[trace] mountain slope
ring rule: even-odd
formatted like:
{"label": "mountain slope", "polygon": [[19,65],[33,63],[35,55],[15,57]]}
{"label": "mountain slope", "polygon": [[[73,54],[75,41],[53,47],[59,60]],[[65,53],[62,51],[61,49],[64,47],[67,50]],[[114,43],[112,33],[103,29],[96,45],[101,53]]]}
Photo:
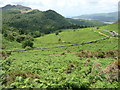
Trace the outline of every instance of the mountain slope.
{"label": "mountain slope", "polygon": [[[22,12],[20,11],[24,9],[22,8],[23,9],[9,9],[5,8],[7,9],[2,9],[3,11],[3,24],[7,25],[11,27],[20,28],[26,32],[28,33],[29,31],[33,32],[31,31],[39,31],[43,33],[49,33],[54,31],[60,28],[61,27],[66,26],[70,24],[63,16],[52,10],[44,11],[44,12],[37,10],[28,10],[24,12],[26,13],[22,13],[23,11]],[[14,8],[14,6],[12,7]]]}
{"label": "mountain slope", "polygon": [[7,5],[3,7],[2,6],[3,16],[3,25],[4,25],[17,28],[20,29],[21,29],[26,33],[31,33],[35,31],[40,31],[42,33],[48,34],[57,30],[64,27],[71,26],[75,24],[75,25],[94,26],[98,26],[107,25],[101,22],[95,21],[81,20],[67,19],[63,17],[63,16],[52,10],[42,11],[40,11],[36,9],[34,10],[28,7],[23,6],[19,5]]}
{"label": "mountain slope", "polygon": [[99,21],[92,20],[88,20],[78,19],[74,19],[68,18],[69,21],[73,24],[81,25],[92,26],[99,26],[108,25],[104,23]]}
{"label": "mountain slope", "polygon": [[19,5],[11,5],[9,4],[1,8],[4,9],[15,9],[24,10],[28,10],[32,8],[30,8],[25,6]]}
{"label": "mountain slope", "polygon": [[118,13],[119,12],[113,12],[111,13],[104,13],[94,14],[86,15],[76,16],[72,18],[75,19],[83,19],[92,20],[96,20],[106,22],[113,22],[117,21]]}

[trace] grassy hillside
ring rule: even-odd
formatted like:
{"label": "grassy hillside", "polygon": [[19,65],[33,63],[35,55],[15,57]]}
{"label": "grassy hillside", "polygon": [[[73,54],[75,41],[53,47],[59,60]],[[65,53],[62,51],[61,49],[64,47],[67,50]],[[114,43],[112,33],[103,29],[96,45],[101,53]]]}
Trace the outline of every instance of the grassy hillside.
{"label": "grassy hillside", "polygon": [[[95,28],[87,28],[85,29],[73,29],[75,30],[71,29],[66,29],[61,31],[63,32],[61,32],[57,35],[54,33],[46,35],[36,38],[35,38],[33,42],[34,42],[34,48],[39,48],[48,47],[57,46],[64,45],[75,44],[85,42],[94,40],[99,39],[104,37],[104,36],[99,34],[97,30],[97,32],[93,29]],[[18,41],[10,41],[6,39],[2,38],[4,39],[3,41],[4,47],[7,47],[4,49],[9,50],[11,49],[12,50],[23,49],[21,48],[23,47],[19,46],[23,44],[16,42]],[[59,40],[60,38],[60,42]],[[91,38],[88,38],[89,37]]]}
{"label": "grassy hillside", "polygon": [[[7,88],[11,87],[18,88],[65,88],[69,89],[78,88],[118,88],[118,75],[117,71],[118,71],[117,65],[118,65],[117,61],[118,49],[118,38],[116,37],[111,37],[108,39],[104,40],[94,43],[69,47],[55,48],[51,49],[35,50],[26,51],[22,52],[18,52],[4,53],[3,56],[3,61],[1,61],[1,62],[3,69],[1,73],[2,75],[2,87],[6,87]],[[39,47],[37,48],[45,47],[49,47],[65,45],[80,43],[90,41],[96,40],[105,37],[105,33],[98,30],[94,28],[88,28],[84,29],[66,29],[61,31],[57,36],[55,33],[42,36],[37,38],[33,41],[34,43],[34,47]],[[15,47],[19,48],[20,47],[18,43],[16,42],[8,42],[12,44],[8,45],[6,50],[16,49]],[[114,28],[114,25],[111,25],[111,28]],[[8,43],[5,39],[6,45]],[[104,27],[99,27],[102,28]]]}
{"label": "grassy hillside", "polygon": [[104,29],[112,31],[117,31],[115,32],[120,33],[119,30],[118,25],[119,27],[120,23],[117,23],[109,25],[105,26],[99,28]]}
{"label": "grassy hillside", "polygon": [[3,37],[2,40],[2,48],[4,48],[4,50],[17,50],[22,49],[22,46],[21,48],[22,44],[17,42],[18,41],[10,41],[6,39]]}
{"label": "grassy hillside", "polygon": [[[60,35],[57,35],[53,34],[55,33],[51,34],[38,38],[35,39],[35,46],[38,47],[36,46],[40,47],[40,43],[42,45],[45,45],[47,47],[51,45],[51,46],[55,45],[54,46],[58,45],[56,46],[60,45],[64,45],[75,44],[84,42],[88,41],[102,38],[103,36],[98,34],[97,32],[93,32],[93,31],[92,27],[91,29],[78,29],[70,30],[72,29],[67,29],[60,33],[58,34]],[[88,38],[89,35],[90,38]],[[61,39],[61,41],[58,40]]]}
{"label": "grassy hillside", "polygon": [[[99,22],[95,21],[75,21],[71,19],[68,20],[59,14],[52,10],[44,11],[44,12],[37,10],[31,10],[30,8],[21,6],[15,6],[7,5],[3,11],[3,29],[0,36],[4,37],[2,39],[2,50],[0,54],[2,56],[2,60],[0,60],[1,66],[0,64],[1,72],[1,78],[0,82],[1,84],[0,88],[48,88],[46,89],[57,88],[71,90],[75,88],[119,88],[118,76],[120,63],[117,61],[119,60],[118,53],[119,53],[118,46],[118,37],[113,37],[110,33],[100,30],[101,29],[118,32],[118,28],[119,24],[116,23],[111,25],[101,26]],[[100,26],[96,27],[77,29],[59,29],[62,27],[68,26],[66,25],[70,25],[73,23],[77,26],[76,24],[85,25],[89,25]],[[11,52],[14,50],[23,50],[23,49],[28,51],[21,51]],[[90,43],[90,41],[100,40],[95,42]],[[62,47],[65,45],[72,45],[70,46]],[[73,44],[78,44],[80,45],[73,46]],[[25,48],[22,46],[26,44]],[[107,39],[101,40],[106,37]],[[56,46],[58,48],[52,48]],[[22,12],[19,10],[23,10]],[[84,43],[87,42],[87,44]]]}

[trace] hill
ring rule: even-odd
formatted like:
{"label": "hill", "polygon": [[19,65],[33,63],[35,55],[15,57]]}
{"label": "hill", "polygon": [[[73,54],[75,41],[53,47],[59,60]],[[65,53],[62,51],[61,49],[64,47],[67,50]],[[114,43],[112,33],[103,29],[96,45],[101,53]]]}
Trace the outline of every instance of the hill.
{"label": "hill", "polygon": [[81,25],[92,26],[101,26],[108,25],[104,23],[99,21],[91,20],[78,19],[74,19],[68,18],[69,21],[73,24]]}
{"label": "hill", "polygon": [[114,12],[110,13],[105,13],[91,14],[78,16],[73,17],[73,19],[81,19],[92,20],[96,20],[104,22],[116,22],[118,17],[118,12]]}
{"label": "hill", "polygon": [[[109,36],[110,36],[109,33],[105,33],[107,32],[97,30],[96,27],[91,27],[93,28],[79,29],[66,29],[60,30],[62,31],[58,33],[58,35],[55,34],[57,33],[53,33],[46,35],[44,35],[40,37],[34,38],[33,43],[34,41],[34,48],[39,48],[50,47],[59,46],[63,45],[76,44],[80,43],[94,40],[99,39],[104,37],[105,36],[100,33],[103,33]],[[6,40],[7,37],[3,37],[4,41],[3,39],[3,45],[5,49],[6,50],[10,50],[8,49],[15,50],[22,49],[22,43],[19,43],[15,41],[8,41],[12,39],[11,35],[11,33],[13,37],[14,36],[14,38],[15,40],[21,38],[29,39],[33,40],[32,39],[29,35],[24,36],[26,35],[19,35],[18,31],[19,32],[20,31],[15,30],[15,28],[8,28],[9,30],[9,32],[7,32],[9,36],[8,37],[11,38],[11,39]],[[118,24],[110,24],[112,25],[108,25],[99,27],[99,29],[103,29],[105,30],[118,32]],[[89,50],[91,48],[87,47],[89,48],[85,48]],[[97,48],[99,47],[95,48],[93,49],[99,49]],[[10,32],[12,31],[13,33]],[[89,36],[90,38],[87,37]],[[105,48],[108,49],[110,48]],[[92,51],[92,48],[91,49]]]}
{"label": "hill", "polygon": [[4,9],[15,9],[24,10],[28,10],[32,8],[20,5],[13,5],[9,4],[1,8]]}
{"label": "hill", "polygon": [[[28,33],[30,30],[30,32],[39,31],[43,33],[47,33],[46,34],[54,31],[60,28],[61,27],[66,26],[70,24],[63,16],[52,10],[45,11],[33,10],[26,10],[26,7],[18,6],[12,6],[8,5],[8,6],[3,7],[3,25],[8,25],[6,26],[14,27],[20,29],[20,28],[26,33]],[[25,9],[25,12],[24,10],[23,9]],[[21,11],[22,10],[22,13]],[[24,13],[23,12],[24,11]]]}
{"label": "hill", "polygon": [[0,84],[1,82],[0,88],[4,89],[5,88],[15,88],[13,89],[22,88],[43,88],[47,89],[58,88],[70,90],[77,88],[85,88],[83,89],[92,88],[119,88],[119,81],[118,76],[120,64],[118,61],[119,57],[118,56],[119,51],[118,48],[118,35],[114,36],[108,31],[114,31],[118,32],[118,26],[120,26],[118,23],[116,23],[104,26],[85,28],[80,28],[68,29],[60,28],[69,25],[79,24],[78,26],[82,24],[91,25],[91,21],[95,25],[100,23],[96,21],[79,20],[77,21],[71,19],[67,19],[63,17],[63,16],[52,10],[43,11],[28,9],[30,10],[15,9],[14,6],[6,6],[7,9],[3,9],[3,25],[2,32],[0,32],[0,36],[2,37],[2,46],[0,54],[2,57],[0,61],[1,65],[0,64],[1,72],[1,77]]}
{"label": "hill", "polygon": [[86,28],[88,26],[98,26],[107,25],[103,23],[98,21],[82,20],[81,20],[67,19],[58,13],[52,10],[42,11],[35,9],[31,9],[31,8],[20,5],[7,5],[3,7],[2,6],[3,16],[2,14],[3,18],[3,26],[6,25],[4,26],[14,27],[18,29],[21,29],[24,33],[29,34],[31,34],[37,31],[39,31],[41,33],[47,34],[57,31],[58,29],[73,28]]}
{"label": "hill", "polygon": [[[100,39],[106,37],[106,33],[107,32],[101,31],[99,30],[94,27],[91,28],[77,29],[64,29],[56,35],[55,33],[48,34],[41,37],[35,38],[34,43],[34,48],[44,48],[44,49],[15,52],[3,52],[3,60],[1,60],[2,68],[1,72],[2,80],[2,86],[4,87],[13,88],[66,88],[70,89],[79,88],[118,88],[118,70],[117,65],[118,65],[117,61],[118,41],[117,37],[113,37],[109,34],[107,34],[110,38],[96,42],[88,44],[80,45],[76,46],[66,47],[53,48],[45,49],[45,47],[53,47],[67,45],[81,43]],[[7,48],[4,50],[17,50],[22,49],[20,45],[22,44],[14,41],[10,42],[4,40]],[[111,28],[115,28],[111,24]],[[99,27],[104,29],[106,28],[104,27]]]}

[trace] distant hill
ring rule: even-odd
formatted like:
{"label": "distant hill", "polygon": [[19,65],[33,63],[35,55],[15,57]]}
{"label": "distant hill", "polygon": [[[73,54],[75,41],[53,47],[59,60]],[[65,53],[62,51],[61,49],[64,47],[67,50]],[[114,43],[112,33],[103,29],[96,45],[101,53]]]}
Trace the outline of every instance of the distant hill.
{"label": "distant hill", "polygon": [[74,19],[80,19],[91,20],[95,20],[105,22],[116,22],[118,18],[118,12],[112,12],[110,13],[104,13],[92,14],[84,15],[72,17]]}
{"label": "distant hill", "polygon": [[100,21],[90,20],[77,19],[66,18],[73,24],[81,25],[92,26],[101,26],[108,25]]}
{"label": "distant hill", "polygon": [[35,31],[38,31],[42,33],[49,34],[49,33],[57,31],[58,29],[73,28],[73,27],[77,28],[83,26],[81,25],[86,26],[100,26],[107,25],[102,22],[96,21],[83,20],[79,19],[78,20],[70,19],[70,18],[68,19],[64,17],[58,13],[52,10],[42,11],[35,9],[34,10],[28,7],[27,7],[20,5],[9,5],[11,4],[7,5],[1,8],[2,10],[3,22],[3,26],[5,25],[10,27],[14,27],[20,29],[26,33],[31,33]]}
{"label": "distant hill", "polygon": [[1,8],[4,9],[15,9],[24,10],[28,10],[32,8],[20,5],[11,5],[9,4]]}
{"label": "distant hill", "polygon": [[54,31],[60,28],[61,27],[66,26],[70,24],[68,20],[61,15],[56,12],[52,10],[43,11],[35,10],[31,10],[30,8],[19,5],[15,6],[16,5],[8,5],[4,7],[2,7],[3,15],[3,24],[6,25],[10,26],[11,27],[20,28],[26,32],[41,31],[39,32],[45,33],[49,33]]}

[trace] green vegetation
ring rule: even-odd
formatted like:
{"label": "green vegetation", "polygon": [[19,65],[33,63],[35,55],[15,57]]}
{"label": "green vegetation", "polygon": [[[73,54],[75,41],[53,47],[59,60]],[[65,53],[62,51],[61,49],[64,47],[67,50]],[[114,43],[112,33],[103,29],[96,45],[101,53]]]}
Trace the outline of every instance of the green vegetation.
{"label": "green vegetation", "polygon": [[115,32],[120,33],[119,30],[118,25],[119,27],[120,23],[115,23],[115,24],[104,26],[99,28],[104,29],[111,31],[117,31]]}
{"label": "green vegetation", "polygon": [[22,45],[23,48],[28,47],[26,46],[33,47],[33,42],[29,40],[27,40],[23,42]]}
{"label": "green vegetation", "polygon": [[[12,13],[8,14],[10,13],[6,14],[6,12],[4,15],[5,10],[7,13],[7,11],[11,11],[9,10],[3,9],[3,24],[7,25],[8,26],[17,28],[19,29],[23,29],[21,30],[25,32],[23,33],[31,33],[29,34],[36,32],[34,31],[38,31],[42,33],[48,34],[55,31],[60,28],[64,26],[66,26],[70,24],[64,17],[54,11],[50,10],[43,12],[38,10],[34,10],[26,13],[21,13],[13,14],[15,13],[10,14]],[[13,9],[12,10],[13,12]]]}
{"label": "green vegetation", "polygon": [[13,6],[15,5],[11,6],[13,5],[8,5],[2,8],[3,14],[3,25],[12,27],[16,28],[22,31],[22,33],[28,34],[32,34],[34,36],[32,37],[37,37],[41,36],[41,33],[47,34],[52,33],[58,30],[59,29],[68,29],[72,28],[70,29],[84,28],[98,26],[102,26],[107,24],[97,21],[82,20],[78,20],[68,19],[64,18],[63,16],[52,10],[45,11],[41,11],[37,10],[38,9],[33,10],[30,8],[19,5]]}
{"label": "green vegetation", "polygon": [[[118,37],[113,37],[108,33],[104,31],[98,29],[103,29],[111,31],[112,30],[118,32],[118,29],[116,28],[117,24],[115,24],[104,26],[94,27],[74,29],[63,29],[63,27],[59,29],[59,25],[63,25],[65,23],[66,19],[60,15],[55,12],[51,10],[44,12],[34,10],[27,13],[11,14],[7,14],[8,22],[7,18],[3,25],[3,29],[2,34],[0,34],[3,38],[2,39],[2,50],[0,53],[2,57],[0,68],[2,68],[0,72],[1,78],[0,82],[1,84],[0,88],[9,88],[13,89],[20,88],[48,88],[46,89],[57,88],[71,90],[75,88],[83,88],[81,89],[90,88],[119,88],[118,75],[119,68],[120,64],[117,60],[119,59],[118,54],[119,50],[118,49]],[[43,28],[39,29],[39,24],[38,18],[44,24],[41,24]],[[80,44],[75,46],[58,47],[58,46],[71,45],[73,44]],[[86,42],[94,41],[99,40],[93,43],[86,44],[81,44]],[[19,21],[20,25],[11,27],[11,25],[17,25]],[[104,40],[100,40],[106,37],[110,37]],[[12,22],[9,20],[15,18]],[[25,18],[25,22],[21,21]],[[31,25],[36,25],[35,28]],[[34,20],[38,21],[36,24]],[[24,27],[25,24],[28,27]],[[52,28],[56,26],[56,29]],[[52,48],[56,46],[58,48]],[[50,32],[48,35],[48,31]],[[29,18],[32,17],[32,19]],[[71,27],[74,28],[76,27]]]}
{"label": "green vegetation", "polygon": [[[70,47],[58,48],[39,50],[33,50],[22,52],[13,52],[9,55],[6,55],[6,59],[2,61],[2,67],[4,68],[2,72],[3,77],[3,87],[10,88],[10,87],[19,88],[65,88],[69,89],[76,88],[118,88],[117,69],[116,67],[117,63],[115,61],[117,57],[118,44],[117,46],[118,41],[116,37],[115,37],[108,39],[90,44],[76,46]],[[84,29],[77,29],[73,30],[69,29],[63,30],[58,35],[54,34],[50,34],[40,37],[36,38],[34,41],[34,47],[50,47],[55,46],[66,45],[84,42],[99,39],[105,37],[97,33],[100,31],[99,30],[92,28],[88,28]],[[66,41],[67,42],[58,42],[59,39]],[[30,47],[26,47],[26,49],[31,49]],[[4,75],[8,74],[8,76],[4,76]],[[5,58],[5,55],[2,57]],[[16,45],[18,46],[16,41]],[[109,69],[112,68],[114,69]]]}

